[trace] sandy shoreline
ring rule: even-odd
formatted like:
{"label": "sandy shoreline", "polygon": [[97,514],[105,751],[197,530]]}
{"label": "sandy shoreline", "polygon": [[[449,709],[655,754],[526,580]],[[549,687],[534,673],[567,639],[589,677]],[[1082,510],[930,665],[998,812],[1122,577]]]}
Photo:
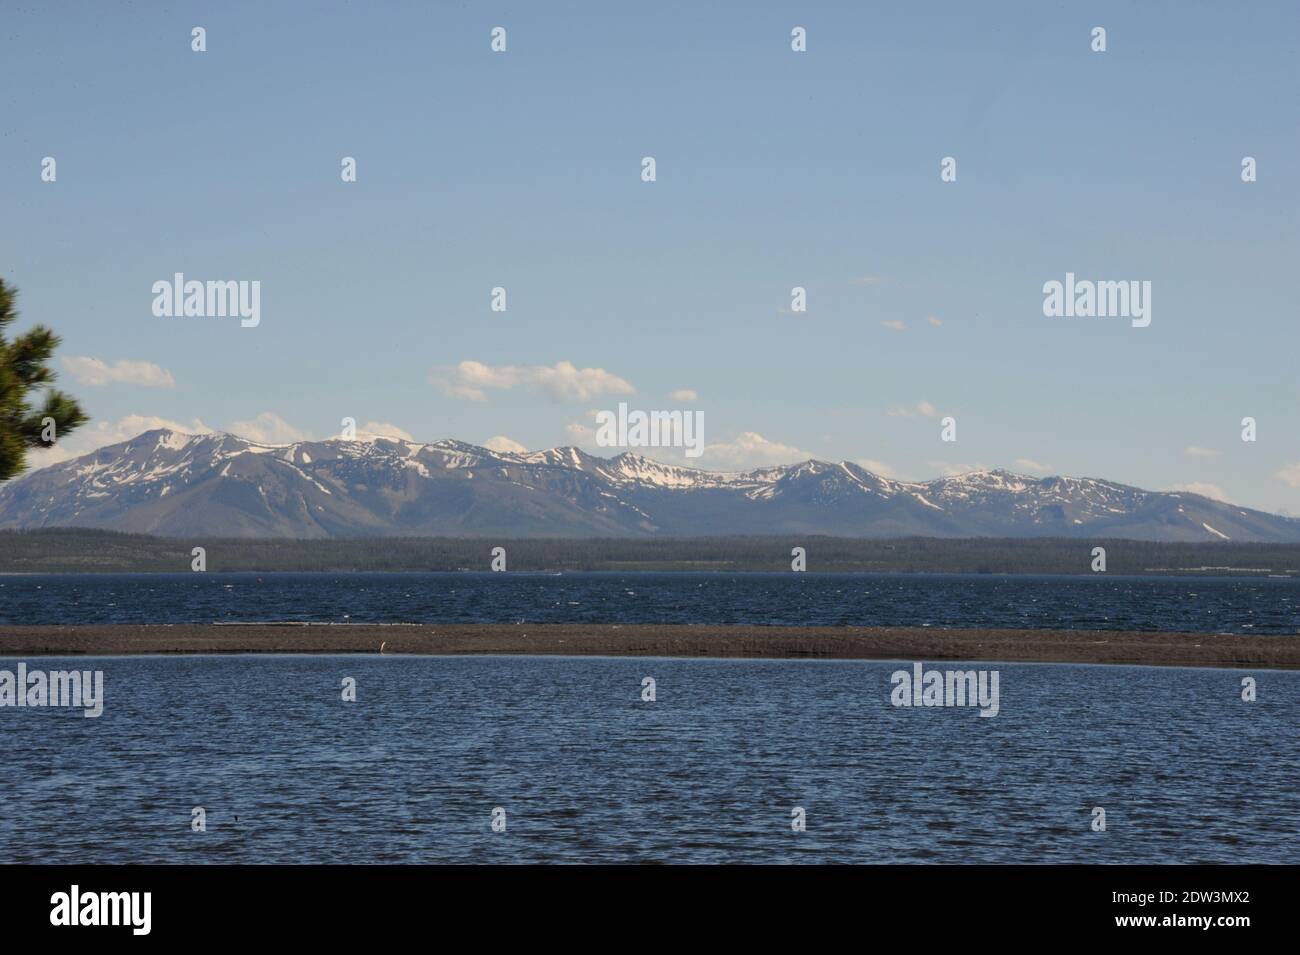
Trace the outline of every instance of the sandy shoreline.
{"label": "sandy shoreline", "polygon": [[478,654],[944,660],[1120,664],[1283,669],[1300,669],[1300,636],[1225,635],[1120,631],[890,628],[556,624],[538,625],[252,625],[219,625],[0,626],[0,656],[281,653],[379,653],[442,655]]}

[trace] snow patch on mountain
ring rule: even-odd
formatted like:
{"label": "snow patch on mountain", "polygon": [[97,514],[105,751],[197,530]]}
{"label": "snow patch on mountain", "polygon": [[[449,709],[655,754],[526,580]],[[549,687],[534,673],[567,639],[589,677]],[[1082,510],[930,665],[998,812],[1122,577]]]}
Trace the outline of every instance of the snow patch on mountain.
{"label": "snow patch on mountain", "polygon": [[1300,521],[1197,497],[1150,491],[1095,478],[1031,477],[1000,469],[973,471],[922,482],[888,479],[851,462],[806,461],[743,472],[713,472],[659,461],[631,452],[604,459],[570,446],[530,452],[499,452],[448,438],[430,444],[372,435],[273,446],[218,432],[195,435],[161,429],[28,474],[0,486],[0,527],[85,526],[157,533],[225,533],[248,536],[316,536],[365,534],[672,535],[781,533],[865,536],[1101,536],[1178,540],[1300,540]]}

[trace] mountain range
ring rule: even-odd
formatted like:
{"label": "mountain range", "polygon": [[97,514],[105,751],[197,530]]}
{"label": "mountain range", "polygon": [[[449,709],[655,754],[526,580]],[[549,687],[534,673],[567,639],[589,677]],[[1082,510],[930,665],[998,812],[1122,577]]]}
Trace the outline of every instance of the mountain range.
{"label": "mountain range", "polygon": [[224,433],[193,435],[162,429],[24,475],[0,487],[0,528],[84,527],[172,536],[321,538],[395,536],[612,537],[824,534],[854,537],[1101,537],[1167,541],[1300,541],[1300,519],[1274,515],[1183,492],[1157,492],[1095,478],[1029,477],[1002,470],[978,471],[922,482],[887,479],[850,462],[831,463],[817,460],[738,473],[718,473],[661,463],[631,452],[604,459],[570,446],[534,452],[501,452],[452,440],[425,443],[371,436],[269,446]]}

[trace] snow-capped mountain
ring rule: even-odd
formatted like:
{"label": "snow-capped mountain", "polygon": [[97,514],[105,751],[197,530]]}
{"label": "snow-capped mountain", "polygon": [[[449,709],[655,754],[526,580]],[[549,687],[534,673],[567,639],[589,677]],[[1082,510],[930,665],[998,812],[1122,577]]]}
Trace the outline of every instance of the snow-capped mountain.
{"label": "snow-capped mountain", "polygon": [[1155,540],[1300,541],[1300,522],[1186,493],[1154,492],[1098,479],[1059,477],[1037,479],[1000,470],[975,472],[919,483],[887,479],[853,464],[816,461],[739,473],[716,473],[658,462],[630,452],[606,459],[569,447],[526,453],[499,452],[449,439],[428,444],[378,437],[267,445],[220,433],[193,435],[155,429],[128,441],[23,476],[0,487],[0,528],[86,527],[174,536],[286,537],[411,536],[686,536],[791,533],[870,537],[919,535],[949,537],[1114,537]]}

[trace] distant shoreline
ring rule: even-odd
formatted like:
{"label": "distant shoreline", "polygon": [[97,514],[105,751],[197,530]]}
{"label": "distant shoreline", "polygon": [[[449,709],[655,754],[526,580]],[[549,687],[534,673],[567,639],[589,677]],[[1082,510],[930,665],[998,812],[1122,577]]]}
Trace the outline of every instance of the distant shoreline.
{"label": "distant shoreline", "polygon": [[849,573],[1103,576],[1093,570],[1094,547],[1105,548],[1107,575],[1186,576],[1231,576],[1251,579],[1300,578],[1300,543],[1158,542],[1099,537],[1057,538],[850,538],[791,533],[738,537],[650,538],[554,538],[494,536],[423,538],[270,539],[254,538],[175,539],[95,530],[54,528],[31,531],[0,530],[0,573],[193,573],[194,547],[203,547],[206,572],[322,572],[326,573],[490,571],[493,548],[505,549],[507,572],[776,572],[791,573],[793,548],[804,549],[807,573]]}
{"label": "distant shoreline", "polygon": [[553,624],[525,625],[475,624],[434,625],[317,624],[0,626],[0,657],[204,654],[379,654],[456,655],[480,654],[710,658],[822,659],[1025,662],[1280,669],[1300,669],[1300,636],[1209,634],[1123,631],[830,627]]}

